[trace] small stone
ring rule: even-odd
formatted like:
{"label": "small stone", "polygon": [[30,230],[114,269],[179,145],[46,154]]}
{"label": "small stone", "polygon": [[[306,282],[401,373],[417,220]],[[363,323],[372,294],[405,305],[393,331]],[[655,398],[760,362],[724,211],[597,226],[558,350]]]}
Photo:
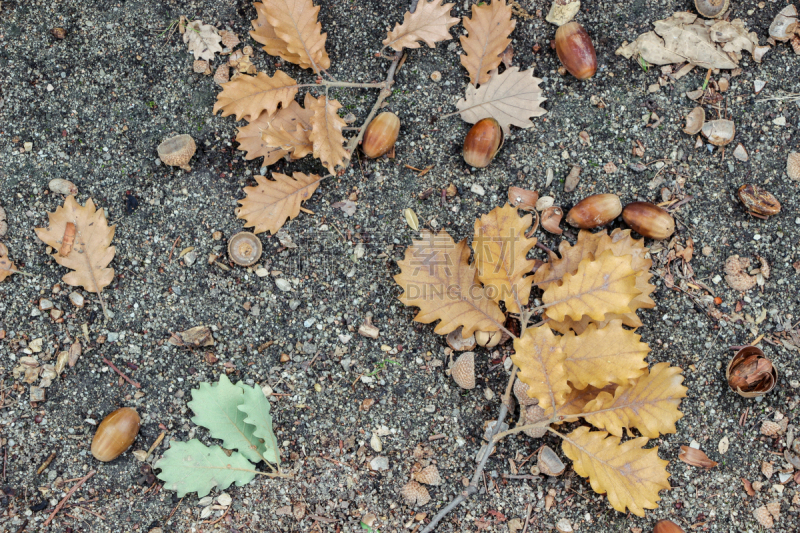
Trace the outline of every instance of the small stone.
{"label": "small stone", "polygon": [[44,338],[38,338],[33,340],[28,344],[28,348],[34,353],[38,353],[42,351],[43,339]]}
{"label": "small stone", "polygon": [[32,151],[33,147],[33,143],[31,142],[27,142],[23,143],[24,152],[28,152]]}
{"label": "small stone", "polygon": [[773,124],[777,125],[778,126],[785,126],[786,124],[786,118],[783,116],[779,116],[773,120]]}
{"label": "small stone", "polygon": [[54,305],[52,301],[48,300],[49,299],[42,298],[39,303],[39,309],[43,311],[48,311],[52,309],[53,309]]}
{"label": "small stone", "polygon": [[377,452],[381,452],[383,449],[382,442],[378,435],[374,433],[373,434],[370,440],[370,445],[373,450]]}
{"label": "small stone", "polygon": [[760,93],[762,91],[766,84],[766,82],[761,80],[755,80],[754,83],[754,91],[756,95]]}
{"label": "small stone", "polygon": [[383,456],[379,456],[374,458],[370,462],[370,469],[374,471],[383,471],[389,469],[389,462],[387,458]]}
{"label": "small stone", "polygon": [[275,283],[278,289],[282,291],[287,292],[292,290],[291,284],[288,280],[281,278],[277,278],[276,280],[275,278]]}
{"label": "small stone", "polygon": [[470,191],[480,196],[486,195],[485,194],[485,190],[481,185],[477,184],[473,184],[470,188]]}
{"label": "small stone", "polygon": [[79,293],[74,291],[70,293],[69,298],[71,302],[75,307],[82,308],[85,304],[85,300],[83,296]]}

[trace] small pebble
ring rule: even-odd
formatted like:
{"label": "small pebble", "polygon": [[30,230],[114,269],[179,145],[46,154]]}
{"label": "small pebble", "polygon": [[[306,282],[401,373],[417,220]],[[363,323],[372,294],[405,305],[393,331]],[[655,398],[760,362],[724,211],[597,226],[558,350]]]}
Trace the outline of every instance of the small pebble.
{"label": "small pebble", "polygon": [[433,71],[430,76],[431,80],[435,82],[439,82],[441,79],[441,73],[438,71]]}

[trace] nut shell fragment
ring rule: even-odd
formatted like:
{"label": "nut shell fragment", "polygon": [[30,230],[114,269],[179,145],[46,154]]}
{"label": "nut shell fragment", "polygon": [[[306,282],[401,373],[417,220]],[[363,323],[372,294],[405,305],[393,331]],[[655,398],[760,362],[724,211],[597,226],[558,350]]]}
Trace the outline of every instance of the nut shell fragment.
{"label": "nut shell fragment", "polygon": [[702,135],[707,138],[710,143],[716,146],[724,146],[730,143],[733,139],[735,135],[735,125],[733,121],[725,119],[719,119],[710,121],[704,123],[701,129]]}
{"label": "nut shell fragment", "polygon": [[695,0],[694,3],[697,10],[700,15],[706,18],[712,19],[721,17],[728,9],[731,0]]}
{"label": "nut shell fragment", "polygon": [[737,291],[744,292],[754,287],[757,282],[757,278],[748,274],[747,270],[750,266],[750,259],[746,258],[741,258],[737,255],[733,255],[726,260],[725,269],[725,279],[729,286]]}
{"label": "nut shell fragment", "polygon": [[192,170],[188,164],[196,150],[196,144],[192,137],[186,134],[182,134],[167,139],[160,144],[157,149],[161,161],[167,165],[172,166],[177,166],[188,172]]}
{"label": "nut shell fragment", "polygon": [[746,184],[738,188],[738,196],[749,212],[753,215],[762,218],[775,215],[779,213],[781,209],[781,204],[773,195],[758,185]]}
{"label": "nut shell fragment", "polygon": [[696,106],[686,117],[686,125],[683,129],[684,133],[691,135],[694,135],[700,132],[705,123],[705,112],[703,106]]}
{"label": "nut shell fragment", "polygon": [[533,211],[539,198],[538,192],[528,190],[513,186],[508,188],[508,200],[511,206],[526,211]]}
{"label": "nut shell fragment", "polygon": [[557,206],[551,206],[544,210],[541,215],[541,226],[547,231],[556,235],[560,235],[564,232],[559,226],[564,214],[562,209]]}
{"label": "nut shell fragment", "polygon": [[254,264],[260,259],[262,252],[262,245],[260,239],[252,233],[248,232],[240,232],[231,238],[228,245],[228,250],[229,256],[233,262],[241,266],[249,266]]}
{"label": "nut shell fragment", "polygon": [[777,371],[772,363],[759,348],[752,346],[747,346],[736,353],[729,363],[726,370],[726,376],[729,386],[741,396],[748,398],[764,395],[774,388],[778,378]]}
{"label": "nut shell fragment", "polygon": [[786,41],[790,39],[797,27],[798,21],[798,12],[796,7],[791,2],[780,11],[776,16],[769,28],[769,36],[774,39],[780,41]]}
{"label": "nut shell fragment", "polygon": [[420,483],[436,486],[441,484],[442,480],[437,467],[434,465],[430,465],[414,475],[413,479]]}
{"label": "nut shell fragment", "polygon": [[61,194],[67,196],[71,195],[75,195],[79,192],[77,186],[73,183],[65,179],[57,178],[52,180],[48,184],[48,188],[53,192],[57,194]]}
{"label": "nut shell fragment", "polygon": [[488,348],[492,348],[498,345],[502,338],[504,334],[500,331],[492,332],[477,331],[474,335],[476,343],[481,346]]}
{"label": "nut shell fragment", "polygon": [[539,451],[537,458],[539,470],[542,473],[549,476],[559,476],[565,471],[565,465],[554,451],[549,446],[542,446]]}
{"label": "nut shell fragment", "polygon": [[680,460],[692,466],[708,469],[712,468],[718,465],[718,463],[712,460],[701,450],[684,445],[680,447],[680,451],[678,457]]}
{"label": "nut shell fragment", "polygon": [[476,346],[476,339],[474,335],[464,338],[462,335],[462,326],[447,335],[446,340],[449,346],[455,351],[466,351],[473,350]]}
{"label": "nut shell fragment", "polygon": [[400,494],[408,506],[422,506],[426,504],[430,501],[430,496],[426,488],[416,481],[411,481],[403,486],[400,491]]}

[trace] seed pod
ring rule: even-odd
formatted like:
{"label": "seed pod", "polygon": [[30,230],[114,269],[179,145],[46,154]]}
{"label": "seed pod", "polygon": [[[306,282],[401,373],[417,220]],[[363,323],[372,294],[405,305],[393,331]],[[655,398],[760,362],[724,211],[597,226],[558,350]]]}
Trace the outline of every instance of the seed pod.
{"label": "seed pod", "polygon": [[566,220],[571,226],[583,229],[590,229],[606,225],[619,216],[622,211],[622,207],[620,199],[616,194],[598,194],[587,197],[577,204],[568,212]]}
{"label": "seed pod", "polygon": [[700,15],[706,18],[712,19],[721,17],[727,10],[731,0],[695,0],[695,7]]}
{"label": "seed pod", "polygon": [[395,144],[399,133],[400,125],[400,120],[394,113],[388,112],[380,114],[372,120],[366,129],[362,143],[362,149],[365,155],[369,158],[377,158],[390,151]]}
{"label": "seed pod", "polygon": [[555,47],[559,59],[569,73],[578,79],[583,80],[590,78],[594,75],[597,69],[597,63],[595,49],[587,32],[579,23],[572,21],[558,28],[555,35]]}
{"label": "seed pod", "polygon": [[660,520],[655,526],[652,533],[685,533],[683,529],[679,526],[673,522],[669,520]]}
{"label": "seed pod", "polygon": [[503,132],[498,122],[492,118],[484,118],[476,123],[470,130],[465,139],[463,147],[463,156],[466,163],[472,167],[483,168],[489,165],[503,144]]}
{"label": "seed pod", "polygon": [[731,388],[741,396],[748,398],[764,395],[774,388],[778,378],[777,371],[770,360],[764,356],[763,351],[753,346],[747,346],[736,353],[729,363],[726,370],[726,377]]}
{"label": "seed pod", "polygon": [[625,207],[622,212],[623,219],[633,230],[643,236],[657,240],[661,240],[669,238],[673,234],[675,227],[675,223],[673,217],[663,209],[649,202],[633,202]]}
{"label": "seed pod", "polygon": [[92,442],[91,451],[94,457],[100,461],[105,462],[111,461],[127,450],[135,439],[140,427],[140,417],[134,409],[125,407],[115,410],[104,419],[98,427]]}
{"label": "seed pod", "polygon": [[738,196],[751,215],[765,219],[770,216],[780,213],[781,205],[774,196],[764,189],[756,185],[747,184],[742,186],[738,190]]}

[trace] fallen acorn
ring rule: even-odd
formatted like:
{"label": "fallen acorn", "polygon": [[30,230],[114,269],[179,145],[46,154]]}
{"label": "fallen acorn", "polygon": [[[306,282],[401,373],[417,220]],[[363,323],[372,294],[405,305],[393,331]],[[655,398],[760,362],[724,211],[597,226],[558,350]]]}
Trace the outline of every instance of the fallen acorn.
{"label": "fallen acorn", "polygon": [[665,210],[649,202],[634,202],[625,206],[622,212],[623,219],[631,228],[642,236],[658,240],[663,240],[669,238],[673,233],[675,229],[675,223],[673,217]]}
{"label": "fallen acorn", "polygon": [[98,461],[108,462],[116,458],[129,448],[137,436],[140,425],[140,418],[137,412],[132,408],[124,407],[114,411],[104,418],[98,427],[93,439],[91,447],[91,453]]}
{"label": "fallen acorn", "polygon": [[590,37],[581,24],[572,21],[559,27],[555,35],[555,47],[557,56],[568,72],[578,79],[583,80],[590,78],[594,75],[597,69],[596,53]]}
{"label": "fallen acorn", "polygon": [[498,122],[492,118],[484,118],[476,123],[469,131],[465,139],[463,147],[463,156],[466,163],[472,167],[483,168],[489,165],[502,146],[503,142],[503,132]]}
{"label": "fallen acorn", "polygon": [[493,332],[476,331],[474,338],[478,345],[488,348],[493,348],[499,343],[503,336],[502,332],[498,330],[499,331]]}
{"label": "fallen acorn", "polygon": [[781,204],[773,195],[758,185],[746,184],[740,187],[737,193],[740,200],[744,205],[752,216],[764,219],[779,213],[781,209]]}
{"label": "fallen acorn", "polygon": [[582,200],[569,211],[566,218],[566,222],[572,226],[582,229],[591,229],[606,225],[615,219],[622,211],[622,207],[620,199],[616,194],[596,194],[588,197]]}
{"label": "fallen acorn", "polygon": [[391,150],[394,146],[398,137],[400,126],[400,120],[394,113],[388,112],[380,114],[372,120],[366,128],[362,144],[362,150],[367,157],[373,159],[382,156]]}
{"label": "fallen acorn", "polygon": [[728,364],[726,371],[726,376],[729,386],[742,397],[750,398],[763,395],[771,391],[775,387],[778,378],[777,371],[770,359],[765,356],[762,350],[754,346],[746,346],[737,352]]}
{"label": "fallen acorn", "polygon": [[685,533],[683,529],[679,526],[673,522],[665,519],[666,520],[661,520],[654,525],[653,533]]}

